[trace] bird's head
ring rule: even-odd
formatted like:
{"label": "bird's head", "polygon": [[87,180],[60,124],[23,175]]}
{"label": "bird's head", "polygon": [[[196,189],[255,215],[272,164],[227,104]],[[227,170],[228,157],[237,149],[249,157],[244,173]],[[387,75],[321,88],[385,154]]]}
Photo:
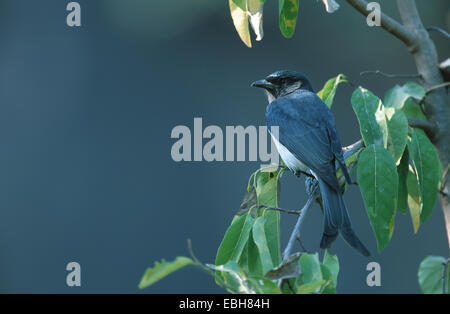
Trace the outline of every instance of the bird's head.
{"label": "bird's head", "polygon": [[299,89],[302,89],[314,92],[310,82],[309,82],[308,78],[299,72],[287,70],[281,70],[268,75],[266,78],[252,83],[251,86],[262,88],[266,90],[268,97],[270,102],[277,98],[291,93]]}

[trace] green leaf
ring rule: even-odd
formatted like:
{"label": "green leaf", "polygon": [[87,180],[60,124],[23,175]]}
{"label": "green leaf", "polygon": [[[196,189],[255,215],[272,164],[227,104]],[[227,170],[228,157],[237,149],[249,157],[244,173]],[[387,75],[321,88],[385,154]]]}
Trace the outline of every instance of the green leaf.
{"label": "green leaf", "polygon": [[301,285],[297,287],[297,294],[309,294],[314,292],[324,284],[327,282],[324,280],[320,280],[318,281]]}
{"label": "green leaf", "polygon": [[[262,267],[262,263],[257,245],[255,244],[252,233],[250,233],[248,242],[247,243],[246,252],[247,256],[246,269],[248,269],[248,275],[253,276],[258,277],[256,276],[262,277],[264,274]],[[243,261],[239,261],[239,265],[243,265]]]}
{"label": "green leaf", "polygon": [[236,31],[237,31],[241,39],[249,48],[252,47],[250,35],[249,30],[249,20],[246,8],[236,4],[236,1],[241,4],[241,2],[245,2],[245,0],[240,0],[242,1],[236,0],[229,0],[230,11]]}
{"label": "green leaf", "polygon": [[291,255],[279,265],[271,270],[265,274],[265,277],[271,280],[277,280],[281,279],[294,278],[298,276],[301,272],[299,264],[299,260],[302,254],[303,253],[295,253]]}
{"label": "green leaf", "polygon": [[238,261],[246,244],[253,224],[253,219],[250,214],[246,214],[233,220],[232,224],[228,229],[219,247],[216,257],[216,265],[222,265],[226,263],[231,260]]}
{"label": "green leaf", "polygon": [[247,0],[232,0],[233,3],[241,9],[245,11],[247,10]]}
{"label": "green leaf", "polygon": [[253,235],[253,239],[258,249],[261,262],[262,262],[262,269],[264,274],[270,271],[273,267],[271,255],[268,246],[265,233],[264,226],[264,222],[263,217],[259,217],[255,220],[252,231]]}
{"label": "green leaf", "polygon": [[373,144],[381,146],[386,148],[387,144],[387,125],[382,103],[380,99],[371,92],[366,89],[360,87],[354,91],[351,98],[352,107],[358,119],[360,127],[360,131],[366,146]]}
{"label": "green leaf", "polygon": [[411,169],[408,173],[407,178],[408,200],[408,204],[412,222],[413,223],[414,233],[418,233],[417,232],[421,224],[420,217],[422,206],[420,193],[418,181],[416,174]]}
{"label": "green leaf", "polygon": [[[259,173],[256,179],[256,191],[259,204],[278,207],[280,188],[280,184],[279,180],[283,172],[283,170],[276,172],[263,172]],[[280,240],[280,213],[277,211],[267,210],[263,210],[264,224],[264,229],[268,245],[272,258],[273,265],[277,265],[281,263]]]}
{"label": "green leaf", "polygon": [[368,217],[377,240],[378,250],[384,249],[391,239],[394,228],[394,219],[397,205],[398,181],[398,176],[396,166],[394,160],[387,150],[379,146],[372,144],[364,149],[360,155],[357,167],[357,179],[363,198]]}
{"label": "green leaf", "polygon": [[[426,294],[442,294],[443,292],[442,278],[443,272],[443,264],[446,263],[446,259],[444,257],[436,256],[427,256],[421,263],[419,267],[418,276],[419,283],[421,288],[422,292]],[[449,266],[447,263],[446,270],[444,277],[445,279],[445,293],[448,294],[450,293],[450,273]]]}
{"label": "green leaf", "polygon": [[407,118],[414,118],[418,119],[427,120],[420,105],[412,98],[408,98],[410,99],[407,99],[402,109],[401,109],[405,114]]}
{"label": "green leaf", "polygon": [[321,266],[318,255],[318,252],[314,254],[302,254],[299,261],[301,275],[297,278],[296,283],[297,288],[302,285],[316,282],[322,280],[322,273],[320,268]]}
{"label": "green leaf", "polygon": [[255,293],[254,287],[250,285],[248,281],[247,282],[247,277],[243,271],[235,261],[231,260],[225,264],[219,266],[208,264],[206,266],[220,273],[222,279],[226,286],[225,287],[229,292],[236,293],[251,294]]}
{"label": "green leaf", "polygon": [[385,106],[400,109],[404,106],[405,102],[411,97],[420,100],[425,96],[425,92],[424,88],[420,85],[414,82],[408,82],[401,86],[397,85],[393,88],[387,91],[384,98],[385,102]]}
{"label": "green leaf", "polygon": [[281,293],[276,283],[275,283],[265,278],[256,277],[258,278],[248,277],[241,267],[234,261],[231,261],[226,264],[218,266],[206,264],[208,265],[206,266],[218,272],[220,272],[227,289],[229,291],[233,293],[247,294],[264,293],[277,294]]}
{"label": "green leaf", "polygon": [[320,293],[325,294],[336,294],[336,283],[333,278],[333,275],[331,271],[326,265],[322,264],[321,266],[321,270],[323,278],[326,283],[324,286],[323,291]]}
{"label": "green leaf", "polygon": [[326,266],[330,272],[333,281],[335,286],[337,286],[337,281],[339,270],[339,263],[337,255],[331,255],[327,249],[325,253],[322,264]]}
{"label": "green leaf", "polygon": [[408,121],[405,114],[403,112],[390,107],[385,107],[386,120],[387,124],[388,134],[388,143],[387,147],[397,164],[398,164],[405,148],[407,144],[408,134]]}
{"label": "green leaf", "polygon": [[337,88],[340,83],[348,83],[352,84],[350,82],[344,74],[340,74],[335,77],[328,80],[322,89],[322,90],[317,93],[317,94],[328,107],[329,108],[331,108],[336,92]]}
{"label": "green leaf", "polygon": [[414,165],[415,174],[418,180],[421,203],[420,218],[421,222],[425,222],[431,214],[434,208],[436,202],[440,176],[439,160],[435,148],[423,131],[418,129],[411,129],[411,137],[407,144],[409,153]]}
{"label": "green leaf", "polygon": [[408,204],[408,194],[407,181],[409,165],[409,154],[407,149],[405,149],[399,165],[397,167],[397,171],[399,179],[398,192],[398,204],[397,208],[400,212],[405,213],[407,212]]}
{"label": "green leaf", "polygon": [[165,261],[164,259],[160,262],[155,262],[154,267],[148,268],[145,272],[139,284],[139,289],[143,289],[151,285],[175,271],[188,265],[195,264],[190,258],[182,257],[177,257],[174,261],[170,262]]}
{"label": "green leaf", "polygon": [[279,0],[279,27],[284,37],[289,38],[293,36],[295,30],[297,19],[299,7],[299,0]]}

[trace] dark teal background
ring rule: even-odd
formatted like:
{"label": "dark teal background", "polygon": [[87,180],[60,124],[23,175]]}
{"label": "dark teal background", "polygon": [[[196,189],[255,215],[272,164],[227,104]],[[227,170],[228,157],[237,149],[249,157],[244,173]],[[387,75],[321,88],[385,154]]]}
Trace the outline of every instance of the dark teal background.
{"label": "dark teal background", "polygon": [[[277,7],[275,1],[268,0],[265,9],[265,39],[250,49],[246,48],[233,28],[227,1],[197,0],[193,1],[81,0],[82,25],[79,29],[66,26],[66,0],[5,0],[0,2],[0,293],[121,293],[139,292],[137,285],[144,270],[156,260],[188,254],[185,240],[191,238],[197,256],[204,262],[214,263],[215,252],[241,200],[250,174],[259,167],[259,162],[173,162],[170,155],[172,128],[180,124],[192,127],[194,117],[202,117],[204,125],[264,125],[265,99],[261,91],[249,87],[250,83],[276,70],[286,68],[301,71],[308,75],[316,89],[320,89],[327,79],[343,72],[357,85],[362,85],[382,97],[389,87],[405,81],[377,76],[359,76],[360,71],[378,69],[391,73],[415,73],[413,60],[401,43],[381,29],[368,27],[363,17],[342,0],[340,11],[328,15],[320,1],[300,0],[300,14],[295,36],[289,40],[282,37],[277,26]],[[374,254],[370,259],[361,257],[340,239],[333,245],[341,264],[338,291],[342,293],[383,293],[418,292],[417,271],[420,261],[427,255],[449,255],[442,213],[439,206],[415,236],[409,215],[397,214],[393,239],[381,255],[377,253],[375,240],[357,187],[351,187],[345,197],[357,233]],[[149,293],[214,293],[223,292],[208,275],[189,266],[143,291]],[[343,145],[349,145],[360,138],[357,120],[350,105],[351,87],[343,85],[338,91],[333,110]],[[418,5],[425,25],[435,25],[450,30],[450,6],[447,0],[419,0]],[[298,209],[305,201],[303,181],[287,173],[282,180],[281,207]],[[307,217],[302,233],[303,242],[310,251],[318,250],[322,227],[321,212],[315,207]],[[66,287],[66,264],[72,261],[80,262],[82,270],[82,288]],[[366,264],[372,260],[381,264],[382,287],[369,288],[366,284]],[[441,60],[449,56],[448,38],[432,32]],[[283,247],[295,222],[295,218],[282,216]],[[382,9],[398,18],[394,1],[380,1]]]}

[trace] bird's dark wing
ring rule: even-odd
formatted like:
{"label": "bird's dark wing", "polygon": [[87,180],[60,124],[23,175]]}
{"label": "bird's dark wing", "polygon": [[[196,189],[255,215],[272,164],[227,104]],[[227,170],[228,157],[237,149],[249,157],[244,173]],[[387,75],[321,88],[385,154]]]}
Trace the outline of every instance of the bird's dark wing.
{"label": "bird's dark wing", "polygon": [[332,115],[330,111],[329,113],[332,119],[328,119],[328,121],[327,130],[330,141],[331,147],[331,149],[348,183],[351,184],[351,179],[346,166],[345,161],[342,150],[342,146],[336,130],[336,129],[333,116]]}
{"label": "bird's dark wing", "polygon": [[310,98],[300,99],[297,97],[282,97],[271,103],[268,107],[266,114],[266,119],[268,127],[278,126],[279,130],[279,142],[283,145],[299,160],[311,169],[318,176],[331,186],[333,189],[338,190],[339,186],[336,176],[334,162],[335,156],[333,152],[329,137],[327,124],[323,122],[323,117],[317,108],[308,108],[312,100]]}

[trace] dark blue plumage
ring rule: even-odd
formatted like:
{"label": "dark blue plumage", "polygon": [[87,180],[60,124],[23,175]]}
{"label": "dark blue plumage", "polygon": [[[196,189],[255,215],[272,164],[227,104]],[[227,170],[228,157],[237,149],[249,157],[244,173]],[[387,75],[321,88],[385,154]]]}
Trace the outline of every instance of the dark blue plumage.
{"label": "dark blue plumage", "polygon": [[274,139],[281,157],[287,166],[294,172],[309,168],[318,181],[322,196],[324,212],[324,233],[320,244],[321,248],[328,248],[340,232],[346,241],[361,253],[367,256],[371,254],[364,246],[353,231],[348,213],[340,189],[335,170],[335,163],[338,162],[348,182],[351,181],[343,158],[342,147],[336,129],[333,115],[326,105],[315,93],[308,79],[300,73],[292,71],[279,71],[269,75],[266,79],[255,82],[253,86],[265,88],[269,101],[266,112],[266,118],[268,129],[276,125],[279,130],[278,139]]}

